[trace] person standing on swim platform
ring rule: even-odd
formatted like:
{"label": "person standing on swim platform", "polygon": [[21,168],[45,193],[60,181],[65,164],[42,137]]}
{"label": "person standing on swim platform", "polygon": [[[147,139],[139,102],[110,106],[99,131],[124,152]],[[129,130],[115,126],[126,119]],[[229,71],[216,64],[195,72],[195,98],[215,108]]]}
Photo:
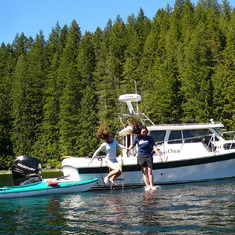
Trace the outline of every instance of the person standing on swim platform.
{"label": "person standing on swim platform", "polygon": [[119,144],[115,138],[113,133],[109,131],[106,131],[106,128],[101,126],[99,130],[96,134],[98,138],[104,140],[104,144],[103,142],[100,146],[94,153],[91,160],[88,165],[89,165],[102,149],[106,151],[106,155],[105,159],[106,165],[111,171],[109,173],[104,179],[104,183],[107,184],[110,179],[110,182],[116,185],[115,181],[114,181],[116,177],[120,176],[122,173],[122,169],[117,160],[116,156],[116,152],[117,148],[121,148],[125,149],[127,148],[120,144]]}
{"label": "person standing on swim platform", "polygon": [[154,150],[158,155],[161,159],[163,159],[162,158],[155,143],[153,138],[151,136],[147,135],[148,131],[147,127],[142,125],[139,129],[139,133],[135,138],[132,144],[127,150],[133,149],[136,144],[137,144],[138,148],[138,152],[137,163],[141,167],[143,174],[143,178],[146,186],[145,187],[145,191],[154,190],[156,190],[156,188],[153,184],[153,176],[152,172],[153,162],[152,150]]}

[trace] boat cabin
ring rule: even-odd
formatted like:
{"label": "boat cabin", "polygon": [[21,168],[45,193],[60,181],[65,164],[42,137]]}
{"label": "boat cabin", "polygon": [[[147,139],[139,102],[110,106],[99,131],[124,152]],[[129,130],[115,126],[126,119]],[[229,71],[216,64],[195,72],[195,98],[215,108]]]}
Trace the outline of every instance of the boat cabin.
{"label": "boat cabin", "polygon": [[[134,116],[138,117],[141,122],[146,125],[146,121],[151,124],[147,128],[149,132],[148,134],[153,137],[160,151],[162,157],[166,160],[171,160],[188,159],[190,154],[190,158],[195,158],[214,155],[222,151],[229,149],[228,142],[222,136],[219,131],[225,126],[219,122],[214,122],[211,118],[211,122],[207,123],[195,123],[177,124],[173,124],[155,125],[145,114],[138,111],[138,104],[136,104],[137,109],[134,109],[130,102],[140,101],[140,96],[136,94],[128,94],[120,96],[119,100],[127,103],[128,108],[130,112],[129,114],[124,114],[124,117],[130,116]],[[126,127],[122,121],[124,128],[118,134],[123,137],[123,146],[129,147],[133,141],[136,135],[132,133],[132,128],[129,122]],[[137,149],[135,148],[131,153],[131,155],[136,155]],[[121,117],[120,120],[124,120]]]}
{"label": "boat cabin", "polygon": [[[148,134],[153,137],[158,147],[163,158],[166,160],[188,159],[190,154],[191,158],[197,158],[201,156],[209,155],[214,154],[224,148],[223,146],[226,140],[220,135],[219,129],[224,127],[222,123],[199,123],[194,124],[180,124],[162,125],[146,126],[149,132]],[[119,135],[123,137],[123,146],[129,147],[133,141],[136,135],[131,133],[131,127],[127,127],[120,131]],[[138,149],[134,149],[134,151],[130,154],[136,155]]]}

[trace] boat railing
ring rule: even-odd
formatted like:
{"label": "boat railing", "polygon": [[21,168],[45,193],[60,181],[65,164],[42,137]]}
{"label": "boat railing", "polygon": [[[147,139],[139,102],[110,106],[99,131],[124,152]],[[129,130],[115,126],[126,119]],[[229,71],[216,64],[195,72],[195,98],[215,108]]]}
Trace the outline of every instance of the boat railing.
{"label": "boat railing", "polygon": [[[147,126],[149,124],[153,126],[156,126],[152,120],[144,113],[138,112],[134,112],[133,114],[131,113],[127,114],[121,113],[123,114],[119,115],[119,119],[123,127],[125,127],[129,125],[131,126],[131,124],[129,120],[129,119],[133,118],[139,120],[142,124],[143,125]],[[125,121],[122,120],[125,119]]]}
{"label": "boat railing", "polygon": [[233,134],[233,136],[232,140],[228,140],[226,141],[230,141],[224,144],[224,149],[228,150],[229,149],[234,149],[235,147],[235,131],[225,131],[223,132],[219,132],[220,135],[223,136],[226,134]]}
{"label": "boat railing", "polygon": [[[155,125],[152,121],[145,113],[139,112],[138,103],[140,100],[141,102],[141,96],[137,94],[124,94],[119,97],[119,101],[126,103],[127,106],[129,111],[129,114],[122,114],[123,117],[133,117],[138,119],[136,120],[142,121],[140,122],[144,125],[147,125],[147,122],[154,126]],[[123,121],[121,116],[118,117],[125,128],[125,125]],[[134,103],[135,105],[133,106],[132,104]]]}
{"label": "boat railing", "polygon": [[224,132],[219,132],[219,133],[222,137],[227,134],[233,134],[232,142],[235,142],[235,131],[222,131]]}
{"label": "boat railing", "polygon": [[225,134],[227,134],[234,133],[235,135],[235,131],[222,131],[224,132],[220,132],[218,133],[222,136]]}

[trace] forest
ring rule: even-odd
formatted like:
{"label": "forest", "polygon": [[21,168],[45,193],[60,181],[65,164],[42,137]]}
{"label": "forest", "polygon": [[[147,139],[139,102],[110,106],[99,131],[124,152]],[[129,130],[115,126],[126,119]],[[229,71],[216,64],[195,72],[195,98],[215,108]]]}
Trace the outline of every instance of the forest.
{"label": "forest", "polygon": [[132,13],[127,19],[125,23],[119,14],[114,21],[109,19],[104,29],[97,27],[94,32],[87,31],[82,35],[79,23],[73,20],[70,25],[61,26],[57,21],[46,40],[41,30],[34,38],[25,36],[23,32],[17,35],[11,44],[1,44],[0,57],[0,169],[8,169],[16,156],[27,154],[39,158],[43,166],[59,167],[63,156],[91,156],[100,143],[95,134],[100,124],[106,124],[116,135],[121,127],[118,115],[122,113],[125,108],[125,104],[121,104],[118,99],[120,95],[128,93],[135,93],[135,84],[142,99],[139,110],[146,113],[156,124],[168,123],[207,122],[212,118],[216,121],[222,121],[228,130],[235,130],[235,124],[235,13],[234,9],[227,0],[220,2],[213,0],[199,0],[197,4],[193,4],[190,0],[176,0],[174,6],[167,5],[165,9],[156,9],[156,13],[152,20],[147,17],[141,8],[136,16]]}

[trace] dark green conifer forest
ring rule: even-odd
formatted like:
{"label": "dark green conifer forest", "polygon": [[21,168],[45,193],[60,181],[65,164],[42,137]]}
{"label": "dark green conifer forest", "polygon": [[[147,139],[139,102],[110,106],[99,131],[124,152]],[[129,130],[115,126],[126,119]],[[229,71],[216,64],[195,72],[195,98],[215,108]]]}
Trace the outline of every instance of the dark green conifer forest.
{"label": "dark green conifer forest", "polygon": [[110,19],[104,29],[98,27],[94,33],[87,31],[82,35],[79,23],[74,20],[71,24],[62,26],[57,23],[52,29],[47,40],[41,31],[34,37],[27,38],[23,33],[17,34],[12,44],[1,44],[0,53],[0,169],[8,169],[13,159],[18,155],[27,154],[39,158],[43,166],[49,165],[53,167],[58,166],[62,156],[91,156],[94,151],[100,143],[95,134],[100,124],[106,123],[113,132],[117,133],[121,126],[118,117],[123,110],[125,105],[117,101],[119,96],[126,93],[134,93],[136,83],[138,92],[143,97],[139,109],[146,113],[156,123],[207,122],[212,118],[216,121],[222,121],[228,130],[235,130],[235,13],[234,9],[227,0],[223,0],[220,4],[215,0],[199,0],[196,5],[189,0],[176,0],[174,6],[169,5],[164,9],[156,9],[156,13],[152,20],[147,17],[141,8],[137,16],[130,15],[125,23],[119,14],[113,23]]}

